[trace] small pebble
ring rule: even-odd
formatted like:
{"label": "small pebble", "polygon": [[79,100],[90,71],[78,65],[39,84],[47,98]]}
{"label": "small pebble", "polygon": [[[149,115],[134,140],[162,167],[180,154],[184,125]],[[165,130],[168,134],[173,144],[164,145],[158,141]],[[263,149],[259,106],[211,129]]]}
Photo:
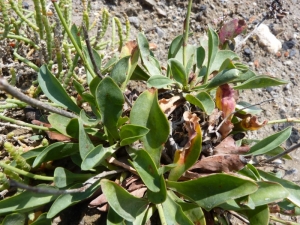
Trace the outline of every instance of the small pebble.
{"label": "small pebble", "polygon": [[157,27],[156,26],[155,30],[159,37],[159,38],[163,38],[164,36],[164,32],[161,28]]}
{"label": "small pebble", "polygon": [[27,2],[23,2],[22,4],[24,9],[29,9],[29,4]]}
{"label": "small pebble", "polygon": [[132,16],[133,17],[128,17],[129,22],[135,26],[137,28],[139,28],[140,24],[139,19],[138,17]]}
{"label": "small pebble", "polygon": [[250,48],[245,48],[244,50],[244,54],[248,56],[252,55],[252,52]]}
{"label": "small pebble", "polygon": [[296,42],[295,40],[288,40],[290,41],[285,41],[282,45],[283,50],[286,50],[291,49],[295,46]]}

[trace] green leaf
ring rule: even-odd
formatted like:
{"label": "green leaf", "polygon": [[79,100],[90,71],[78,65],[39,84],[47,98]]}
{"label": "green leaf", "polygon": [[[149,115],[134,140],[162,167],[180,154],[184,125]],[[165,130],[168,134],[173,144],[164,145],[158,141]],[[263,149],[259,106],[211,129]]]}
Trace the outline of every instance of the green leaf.
{"label": "green leaf", "polygon": [[136,150],[132,148],[128,147],[127,150],[129,154],[132,159],[130,162],[134,168],[135,168],[142,180],[149,190],[150,191],[155,193],[149,193],[148,191],[148,197],[149,201],[154,202],[152,203],[158,204],[166,200],[166,187],[165,182],[163,177],[164,176],[159,174],[156,166],[149,154],[144,150],[142,149]]}
{"label": "green leaf", "polygon": [[160,75],[161,73],[160,71],[150,58],[151,54],[150,56],[149,44],[144,34],[143,33],[139,33],[138,36],[137,41],[138,39],[138,44],[141,56],[142,61],[145,67],[150,74],[151,75]]}
{"label": "green leaf", "polygon": [[86,180],[93,175],[85,174],[75,174],[66,169],[61,167],[57,167],[54,172],[54,182],[57,187],[60,188],[66,187],[76,182],[76,181],[80,182],[80,181],[82,182]]}
{"label": "green leaf", "polygon": [[63,116],[56,114],[53,113],[48,116],[48,120],[52,127],[53,128],[60,132],[62,134],[69,136],[66,131],[66,128],[71,119],[64,116]]}
{"label": "green leaf", "polygon": [[116,145],[115,145],[108,147],[104,147],[101,144],[97,146],[89,152],[88,153],[84,159],[83,157],[83,160],[81,164],[81,169],[84,170],[89,170],[99,165],[106,159],[114,153],[118,148],[116,148]]}
{"label": "green leaf", "polygon": [[143,225],[147,224],[146,221],[148,221],[146,217],[148,212],[149,212],[149,207],[147,208],[141,213],[137,216],[133,222],[125,221],[125,224],[128,225]]}
{"label": "green leaf", "polygon": [[[100,71],[101,68],[101,57],[98,52],[94,49],[92,47],[92,52],[95,62],[95,63]],[[92,65],[92,60],[91,60],[89,52],[86,46],[83,46],[83,52],[87,60],[87,63],[91,66],[89,67],[94,68],[93,63]],[[90,83],[94,77],[93,78],[87,69],[86,68],[87,74],[87,83],[90,84]]]}
{"label": "green leaf", "polygon": [[74,24],[71,26],[71,33],[76,42],[80,49],[82,49],[82,47],[80,37],[81,36],[79,31],[78,30],[77,26]]}
{"label": "green leaf", "polygon": [[143,137],[140,139],[143,141],[144,147],[148,152],[154,161],[156,165],[159,165],[160,157],[163,145],[167,140],[169,133],[169,125],[168,121],[166,117],[162,111],[158,103],[157,96],[157,90],[151,89],[145,91],[140,95],[136,101],[133,106],[130,114],[130,118],[131,124],[142,126],[148,128],[149,132]]}
{"label": "green leaf", "polygon": [[149,88],[153,87],[158,88],[158,89],[167,87],[167,86],[172,84],[175,83],[174,81],[169,78],[162,75],[153,75],[155,76],[151,76],[147,81],[147,87]]}
{"label": "green leaf", "polygon": [[80,118],[85,125],[93,127],[97,125],[98,123],[99,125],[100,119],[101,118],[93,119],[92,119],[88,117],[87,116],[84,110],[81,110],[80,114]]}
{"label": "green leaf", "polygon": [[101,182],[102,191],[107,199],[109,204],[117,214],[125,219],[125,220],[133,222],[137,216],[141,213],[147,208],[148,203],[149,202],[144,199],[136,198],[121,187],[115,183],[106,179],[102,179]]}
{"label": "green leaf", "polygon": [[96,91],[96,100],[100,110],[102,122],[114,139],[118,140],[119,138],[119,133],[117,127],[118,120],[121,116],[124,102],[124,98],[121,90],[120,89],[113,80],[113,79],[109,77],[105,77],[101,82],[97,88]]}
{"label": "green leaf", "polygon": [[125,223],[124,224],[124,219],[115,212],[112,207],[109,207],[108,211],[106,224],[109,225],[124,225]]}
{"label": "green leaf", "polygon": [[184,86],[187,86],[188,82],[188,78],[184,67],[183,64],[176,59],[171,59],[168,61],[170,66],[173,78],[178,82]]}
{"label": "green leaf", "polygon": [[177,54],[179,50],[182,46],[183,40],[183,35],[178,35],[180,36],[175,37],[172,42],[169,48],[168,55],[168,59],[175,58],[175,57]]}
{"label": "green leaf", "polygon": [[132,124],[125,124],[127,125],[122,126],[120,130],[120,137],[121,141],[120,146],[123,146],[131,144],[136,141],[140,139],[144,136],[149,132],[149,129],[145,127]]}
{"label": "green leaf", "polygon": [[93,79],[90,83],[89,85],[90,91],[93,96],[96,96],[96,90],[101,81],[102,81],[101,78],[99,78],[98,76],[94,78]]}
{"label": "green leaf", "polygon": [[[284,152],[285,151],[283,147],[279,146],[280,147],[277,147],[274,149],[264,154],[270,156],[275,156]],[[287,155],[285,155],[281,157],[288,160],[292,160],[292,157],[290,155],[286,154]]]}
{"label": "green leaf", "polygon": [[[6,214],[14,212],[28,212],[34,210],[34,209],[51,202],[55,200],[58,197],[52,194],[42,193],[37,193],[30,191],[25,191],[21,193],[12,197],[6,198],[4,200],[0,201],[0,215]],[[55,188],[45,185],[39,185],[36,187],[45,188]]]}
{"label": "green leaf", "polygon": [[[79,122],[78,118],[74,118],[72,119],[71,119],[66,128],[66,134],[67,132],[68,136],[70,136],[74,138],[79,139]],[[83,124],[83,121],[82,122]]]}
{"label": "green leaf", "polygon": [[258,188],[254,182],[247,180],[242,179],[231,175],[223,174],[215,174],[200,178],[195,180],[183,182],[177,182],[167,181],[167,187],[181,194],[187,198],[195,202],[200,206],[209,212],[213,208],[231,199],[235,199],[244,196],[254,193]]}
{"label": "green leaf", "polygon": [[246,89],[263,88],[271,86],[276,86],[284,84],[286,84],[289,82],[273,77],[272,77],[265,75],[259,75],[261,76],[256,76],[252,77],[243,83],[234,87],[233,88],[237,90]]}
{"label": "green leaf", "polygon": [[[240,113],[244,115],[249,114],[254,115],[258,114],[262,112],[262,109],[260,107],[256,106],[251,106],[253,105],[247,102],[241,101],[236,104],[236,110],[239,110],[239,114]],[[246,109],[241,109],[244,108]],[[245,108],[246,107],[248,108]]]}
{"label": "green leaf", "polygon": [[44,213],[40,215],[35,221],[30,224],[31,225],[51,225],[52,223],[51,219],[49,219],[45,216],[47,216],[47,213]]}
{"label": "green leaf", "polygon": [[234,82],[243,82],[257,75],[253,72],[254,71],[248,69],[246,72],[240,73],[239,77],[234,80]]}
{"label": "green leaf", "polygon": [[46,162],[54,160],[59,159],[78,153],[79,149],[79,145],[76,143],[67,143],[58,142],[54,143],[45,148],[43,151],[38,154],[33,163],[32,166],[34,168],[40,165],[44,162]]}
{"label": "green leaf", "polygon": [[78,120],[79,128],[79,150],[81,158],[82,159],[84,159],[89,152],[94,148],[94,146],[85,130],[83,125],[83,121],[80,119]]}
{"label": "green leaf", "polygon": [[249,220],[250,224],[257,225],[255,224],[264,225],[268,225],[269,223],[269,216],[270,218],[269,208],[267,205],[263,205],[263,206],[256,207],[254,210],[250,210],[244,211]]}
{"label": "green leaf", "polygon": [[40,69],[38,73],[38,82],[44,94],[52,101],[57,104],[74,112],[78,114],[79,114],[80,110],[80,109],[70,97],[69,95],[58,80],[56,78],[48,69],[46,65],[43,65]]}
{"label": "green leaf", "polygon": [[197,64],[197,68],[201,69],[203,65],[203,63],[205,59],[205,49],[201,46],[196,49],[196,54],[197,62],[196,62]]}
{"label": "green leaf", "polygon": [[276,176],[266,172],[259,170],[258,171],[259,173],[262,178],[268,181],[276,182],[280,184],[289,192],[289,196],[286,198],[289,200],[294,204],[299,207],[300,207],[300,194],[299,189],[300,191],[300,186],[299,186],[292,182],[287,180],[276,177]]}
{"label": "green leaf", "polygon": [[150,78],[149,74],[144,71],[138,64],[135,68],[131,77],[130,80],[139,80],[146,81]]}
{"label": "green leaf", "polygon": [[[100,187],[100,182],[96,182],[93,184],[87,189],[83,192],[68,194],[60,195],[55,201],[52,205],[47,214],[47,218],[52,218],[60,212],[65,209],[79,202],[91,197]],[[73,189],[82,187],[82,184],[76,184],[71,187],[69,187]]]}
{"label": "green leaf", "polygon": [[74,79],[73,82],[73,86],[74,86],[76,90],[79,95],[83,95],[82,94],[85,90],[83,86],[77,81]]}
{"label": "green leaf", "polygon": [[221,66],[224,62],[225,61],[229,59],[231,61],[237,59],[239,59],[238,55],[234,52],[229,50],[218,50],[214,60],[212,64],[210,69],[209,74],[215,71],[221,71]]}
{"label": "green leaf", "polygon": [[206,76],[208,77],[211,71],[213,63],[216,57],[218,50],[219,43],[219,39],[217,34],[210,26],[208,29],[208,59],[207,68],[207,72]]}
{"label": "green leaf", "polygon": [[23,214],[17,213],[14,213],[7,215],[3,220],[1,224],[2,225],[25,225],[26,223],[26,216]]}
{"label": "green leaf", "polygon": [[[21,155],[26,161],[29,165],[33,165],[32,164],[37,156],[47,147],[39,147],[34,149],[33,149],[24,153]],[[14,161],[16,160],[12,161],[10,165],[16,167],[16,161]]]}
{"label": "green leaf", "polygon": [[228,83],[233,80],[239,76],[239,70],[235,69],[232,69],[228,70],[224,70],[220,72],[210,81],[206,87],[206,89],[211,89],[219,86],[223,84]]}
{"label": "green leaf", "polygon": [[[183,211],[182,209],[168,194],[166,199],[167,200],[162,203],[163,210],[163,214],[165,215],[160,215],[160,217],[165,217],[166,222],[168,225],[181,224],[188,225],[192,225],[194,224],[186,215]],[[158,212],[161,213],[161,211]]]}
{"label": "green leaf", "polygon": [[272,150],[280,145],[290,137],[291,133],[292,127],[287,127],[287,128],[281,131],[269,136],[266,138],[260,141],[250,148],[250,151],[245,155],[252,155],[252,156],[264,154]]}
{"label": "green leaf", "polygon": [[267,205],[267,204],[276,202],[281,200],[285,198],[289,195],[288,191],[282,186],[280,184],[272,182],[260,181],[256,183],[260,186],[259,187],[258,190],[254,193],[250,194],[250,197],[256,206]]}
{"label": "green leaf", "polygon": [[215,107],[215,103],[211,96],[206,92],[201,92],[195,95],[187,94],[186,96],[186,100],[192,104],[193,104],[198,107],[202,110],[208,115],[210,115],[214,109]]}
{"label": "green leaf", "polygon": [[256,181],[261,181],[260,176],[256,168],[251,164],[247,164],[244,168],[238,171],[238,173],[248,177]]}
{"label": "green leaf", "polygon": [[130,56],[126,56],[126,57],[121,58],[113,68],[110,74],[111,77],[115,82],[118,86],[121,86],[124,81],[126,80],[127,72],[128,72],[129,60]]}

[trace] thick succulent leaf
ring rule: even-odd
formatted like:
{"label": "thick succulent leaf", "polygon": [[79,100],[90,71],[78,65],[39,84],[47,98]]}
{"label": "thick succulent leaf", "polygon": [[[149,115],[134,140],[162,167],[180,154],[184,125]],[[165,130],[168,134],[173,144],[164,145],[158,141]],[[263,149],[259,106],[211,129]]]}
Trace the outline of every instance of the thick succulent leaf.
{"label": "thick succulent leaf", "polygon": [[276,202],[281,200],[285,198],[289,195],[288,191],[282,186],[280,184],[272,182],[260,181],[256,183],[259,185],[259,189],[254,193],[249,195],[255,205],[256,206],[267,205],[267,204]]}
{"label": "thick succulent leaf", "polygon": [[200,206],[209,212],[213,208],[231,199],[234,199],[251,194],[258,190],[258,186],[254,182],[236,177],[231,175],[223,174],[215,174],[205,177],[199,178],[195,180],[183,182],[177,182],[167,181],[167,187],[181,194],[187,198],[195,202]]}
{"label": "thick succulent leaf", "polygon": [[210,95],[206,92],[199,92],[199,93],[195,95],[187,94],[186,96],[186,100],[192,104],[196,105],[198,107],[202,110],[208,115],[210,115],[213,111],[215,107],[215,103]]}
{"label": "thick succulent leaf", "polygon": [[146,224],[146,221],[148,221],[146,217],[149,209],[149,207],[147,208],[141,213],[137,216],[133,222],[125,221],[125,224],[128,225],[142,225]]}
{"label": "thick succulent leaf", "polygon": [[162,75],[153,75],[155,76],[151,76],[147,81],[147,87],[149,88],[153,87],[158,88],[158,89],[167,87],[167,86],[172,84],[175,83],[174,81],[167,77]]}
{"label": "thick succulent leaf", "polygon": [[91,126],[91,127],[95,126],[100,122],[100,118],[94,119],[89,118],[86,114],[84,110],[81,110],[80,114],[80,118],[82,121],[84,125]]}
{"label": "thick succulent leaf", "polygon": [[259,173],[262,178],[268,181],[270,181],[275,182],[280,184],[289,192],[289,196],[286,198],[289,200],[294,204],[299,207],[300,207],[300,186],[290,181],[288,181],[284,179],[276,177],[276,176],[266,172],[259,170],[258,171]]}
{"label": "thick succulent leaf", "polygon": [[248,217],[250,224],[257,225],[255,224],[264,225],[268,225],[269,223],[269,219],[270,215],[269,208],[267,205],[263,205],[263,206],[256,207],[254,210],[250,210],[244,211],[245,215]]}
{"label": "thick succulent leaf", "polygon": [[269,136],[266,138],[260,141],[251,147],[249,152],[245,155],[257,155],[264,154],[274,149],[280,145],[290,137],[291,133],[292,127],[287,127],[287,128],[281,131]]}
{"label": "thick succulent leaf", "polygon": [[132,148],[128,147],[127,150],[129,154],[132,159],[131,163],[138,173],[144,183],[151,192],[154,192],[153,195],[148,193],[148,197],[149,201],[153,202],[156,204],[160,203],[164,201],[166,197],[166,187],[165,182],[163,177],[164,176],[159,174],[156,166],[154,162],[150,156],[146,151],[142,149],[136,150]]}
{"label": "thick succulent leaf", "polygon": [[207,89],[211,89],[222,85],[228,83],[233,80],[239,76],[239,70],[235,69],[231,69],[229,70],[224,70],[218,73],[209,83],[205,88]]}
{"label": "thick succulent leaf", "polygon": [[115,82],[118,86],[121,86],[122,84],[126,79],[127,74],[129,65],[129,60],[130,56],[126,56],[126,57],[121,58],[113,68],[110,74],[111,77]]}
{"label": "thick succulent leaf", "polygon": [[45,148],[43,151],[38,154],[34,161],[32,165],[32,167],[36,167],[40,165],[44,162],[46,162],[54,160],[59,159],[78,153],[79,149],[79,145],[76,143],[67,143],[57,142],[55,143],[54,143]]}
{"label": "thick succulent leaf", "polygon": [[[101,64],[102,62],[101,57],[98,52],[94,49],[92,47],[92,52],[95,62],[95,63],[100,71],[101,68]],[[83,52],[87,60],[87,62],[91,68],[94,68],[89,52],[86,46],[83,46]],[[93,79],[95,77],[92,77],[92,76],[88,70],[86,68],[87,76],[87,83],[90,84],[90,83]]]}
{"label": "thick succulent leaf", "polygon": [[94,148],[94,146],[85,130],[83,124],[83,122],[80,118],[78,121],[79,125],[79,150],[81,158],[84,159],[89,152]]}
{"label": "thick succulent leaf", "polygon": [[116,145],[115,145],[108,147],[103,147],[102,143],[94,148],[84,157],[82,162],[81,165],[81,169],[84,170],[89,170],[99,165],[106,159],[114,153],[118,148],[116,148]]}
{"label": "thick succulent leaf", "polygon": [[[79,139],[79,120],[78,118],[74,118],[72,119],[71,119],[66,127],[66,134],[67,132],[68,136],[70,136],[74,138]],[[83,124],[83,121],[82,122]]]}
{"label": "thick succulent leaf", "polygon": [[137,41],[138,39],[138,44],[142,60],[143,63],[150,75],[160,75],[161,73],[158,67],[154,64],[152,60],[150,60],[150,56],[151,56],[149,48],[149,44],[147,40],[147,39],[143,33],[139,33],[138,36]]}
{"label": "thick succulent leaf", "polygon": [[[6,214],[14,212],[27,212],[53,201],[58,197],[54,195],[46,193],[37,193],[30,191],[25,191],[21,193],[12,197],[6,198],[4,200],[0,201],[0,215]],[[44,185],[40,185],[36,187],[45,188],[55,188],[48,186]]]}
{"label": "thick succulent leaf", "polygon": [[102,190],[109,203],[110,207],[112,207],[116,213],[125,219],[125,220],[133,222],[138,215],[141,214],[147,207],[148,203],[149,202],[144,199],[137,198],[132,195],[120,186],[113,182],[106,179],[102,179],[101,184]]}
{"label": "thick succulent leaf", "polygon": [[192,225],[194,224],[186,215],[183,211],[182,209],[168,194],[166,199],[167,200],[162,203],[163,212],[159,211],[159,213],[163,213],[165,215],[161,215],[160,217],[164,217],[167,225],[181,224],[188,225]]}
{"label": "thick succulent leaf", "polygon": [[102,122],[114,139],[119,139],[119,135],[117,127],[118,119],[120,118],[122,111],[124,102],[124,98],[121,90],[120,89],[113,80],[113,79],[109,77],[105,77],[101,82],[96,89],[96,100],[100,110]]}
{"label": "thick succulent leaf", "polygon": [[219,39],[217,34],[210,26],[208,29],[208,59],[207,68],[207,72],[206,76],[208,77],[209,75],[212,71],[212,66],[217,54],[219,46]]}
{"label": "thick succulent leaf", "polygon": [[56,187],[61,188],[66,187],[74,183],[83,182],[91,177],[93,175],[85,174],[77,174],[73,173],[66,169],[61,167],[57,167],[54,172],[54,182],[56,186]]}
{"label": "thick succulent leaf", "polygon": [[181,150],[176,150],[174,158],[174,162],[177,166],[171,170],[169,176],[169,180],[174,181],[179,179],[186,170],[193,166],[198,159],[200,155],[202,147],[202,135],[201,128],[199,122],[199,118],[194,114],[189,113],[188,118],[187,119],[189,120],[186,120],[186,116],[186,112],[183,116],[185,120],[185,127],[188,131],[188,135],[189,141],[185,147]]}
{"label": "thick succulent leaf", "polygon": [[80,109],[70,97],[59,81],[57,79],[49,70],[46,65],[43,65],[40,69],[38,73],[38,81],[41,88],[44,94],[52,101],[57,104],[74,112],[78,114],[80,113]]}
{"label": "thick succulent leaf", "polygon": [[243,83],[234,87],[234,89],[238,90],[245,89],[264,88],[271,86],[276,86],[285,84],[289,83],[287,81],[277,78],[265,75],[259,75],[261,76],[256,76],[252,77]]}
{"label": "thick succulent leaf", "polygon": [[136,65],[136,66],[133,72],[131,78],[130,76],[130,80],[139,80],[146,81],[150,78],[149,74],[142,69],[139,65]]}
{"label": "thick succulent leaf", "polygon": [[[83,192],[68,194],[60,195],[55,201],[52,205],[47,214],[47,218],[52,218],[60,212],[65,209],[69,207],[92,196],[100,187],[100,182],[96,182],[93,184],[87,189]],[[82,187],[82,184],[77,184],[69,188],[73,189]]]}
{"label": "thick succulent leaf", "polygon": [[184,86],[187,86],[188,82],[188,77],[185,69],[182,63],[176,59],[171,59],[168,61],[172,74],[173,78],[178,82]]}
{"label": "thick succulent leaf", "polygon": [[17,213],[14,213],[7,215],[3,220],[1,224],[4,225],[25,225],[26,223],[26,216],[25,214]]}
{"label": "thick succulent leaf", "polygon": [[[264,154],[269,156],[273,156],[283,153],[285,151],[283,147],[279,146],[280,147],[277,147],[274,149]],[[294,159],[289,155],[287,154],[281,157],[288,160],[290,160]]]}
{"label": "thick succulent leaf", "polygon": [[131,124],[127,124],[123,126],[122,126],[120,130],[120,137],[121,141],[120,146],[123,146],[131,144],[146,135],[149,131],[149,129],[145,127]]}
{"label": "thick succulent leaf", "polygon": [[47,119],[51,125],[53,129],[54,128],[62,134],[68,136],[67,131],[66,133],[66,128],[71,119],[57,114],[50,114]]}
{"label": "thick succulent leaf", "polygon": [[143,137],[140,139],[143,141],[144,147],[148,152],[154,161],[156,165],[159,165],[159,162],[163,144],[166,142],[169,134],[169,125],[168,121],[166,117],[162,111],[158,103],[157,96],[157,90],[153,89],[149,89],[151,90],[147,90],[140,95],[134,104],[131,111],[130,116],[130,120],[131,124],[142,126],[148,128],[149,132]]}
{"label": "thick succulent leaf", "polygon": [[100,77],[96,76],[98,77],[93,78],[92,80],[89,84],[90,91],[93,96],[96,96],[96,90],[101,81],[102,81]]}

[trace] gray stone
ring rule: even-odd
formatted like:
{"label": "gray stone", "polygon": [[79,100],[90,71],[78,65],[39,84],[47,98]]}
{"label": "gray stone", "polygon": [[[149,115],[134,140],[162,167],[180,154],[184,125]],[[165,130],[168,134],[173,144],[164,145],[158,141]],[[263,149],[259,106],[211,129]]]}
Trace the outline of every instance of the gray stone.
{"label": "gray stone", "polygon": [[161,28],[157,27],[156,26],[155,30],[159,37],[159,38],[163,38],[165,33],[164,32]]}
{"label": "gray stone", "polygon": [[140,24],[139,19],[138,17],[132,16],[133,17],[128,17],[129,22],[135,26],[137,28],[139,28]]}
{"label": "gray stone", "polygon": [[278,52],[281,49],[282,45],[280,41],[271,33],[269,28],[267,25],[263,24],[261,24],[257,29],[255,33],[257,36],[259,45],[262,47],[264,47],[269,53],[273,53],[274,54]]}
{"label": "gray stone", "polygon": [[157,3],[153,0],[140,0],[141,3],[149,6],[155,6],[156,4]]}

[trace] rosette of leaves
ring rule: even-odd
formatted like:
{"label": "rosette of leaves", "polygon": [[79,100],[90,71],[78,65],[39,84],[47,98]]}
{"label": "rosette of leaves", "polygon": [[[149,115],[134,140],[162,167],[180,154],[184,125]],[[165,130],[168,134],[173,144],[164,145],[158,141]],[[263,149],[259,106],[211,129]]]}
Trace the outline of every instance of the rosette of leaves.
{"label": "rosette of leaves", "polygon": [[[22,155],[33,169],[41,168],[42,163],[70,158],[66,167],[55,167],[52,178],[56,189],[64,190],[85,187],[83,192],[56,195],[45,193],[33,193],[26,191],[0,201],[0,215],[10,214],[5,219],[18,219],[22,213],[28,213],[47,203],[51,203],[50,209],[35,220],[34,224],[47,223],[65,208],[87,199],[92,199],[89,205],[98,207],[100,211],[107,211],[107,224],[145,224],[157,211],[162,224],[205,224],[214,220],[221,224],[229,224],[226,212],[234,211],[252,224],[268,224],[270,219],[270,204],[277,204],[283,213],[291,209],[296,213],[300,206],[299,186],[269,173],[256,169],[249,161],[253,155],[276,155],[284,150],[279,146],[290,136],[291,128],[287,128],[262,140],[249,144],[249,140],[236,137],[242,132],[259,128],[266,124],[258,122],[253,116],[261,111],[258,107],[251,107],[245,102],[235,102],[235,90],[258,88],[285,84],[285,81],[269,76],[256,74],[238,61],[238,56],[232,51],[219,49],[219,39],[217,33],[209,27],[207,39],[202,39],[199,47],[188,45],[183,48],[183,37],[179,36],[174,39],[169,50],[167,67],[165,71],[150,49],[149,44],[143,33],[139,33],[136,41],[126,43],[111,70],[107,70],[108,66],[104,66],[98,61],[102,71],[109,71],[108,75],[103,78],[89,76],[87,89],[74,80],[73,84],[81,100],[89,106],[89,112],[82,109],[72,100],[60,83],[44,64],[39,70],[38,81],[45,95],[53,102],[72,111],[75,115],[72,119],[56,114],[49,114],[48,119],[51,127],[48,133],[64,135],[66,142],[57,142]],[[126,88],[131,80],[142,80],[147,82],[148,89],[139,94],[131,108],[126,95]],[[97,177],[98,174],[103,174],[92,182],[86,178]],[[182,59],[184,54],[187,60]]]}

